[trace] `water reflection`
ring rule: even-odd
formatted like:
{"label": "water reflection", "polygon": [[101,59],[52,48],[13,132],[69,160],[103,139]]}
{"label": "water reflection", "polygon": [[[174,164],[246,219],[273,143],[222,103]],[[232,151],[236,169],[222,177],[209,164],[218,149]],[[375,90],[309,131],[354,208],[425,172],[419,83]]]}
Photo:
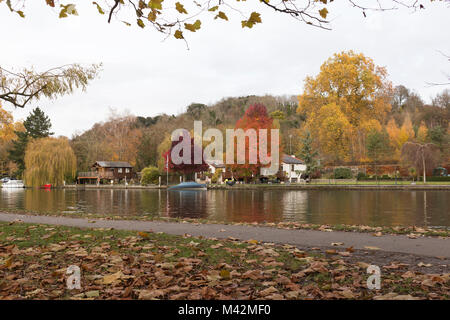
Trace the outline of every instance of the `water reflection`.
{"label": "water reflection", "polygon": [[321,224],[407,225],[428,226],[450,226],[450,191],[380,191],[356,190],[326,191],[310,190],[306,191],[282,190],[221,190],[199,191],[134,190],[130,189],[116,190],[82,190],[0,189],[0,210],[20,210],[47,213],[55,212],[64,213],[93,213],[109,215],[157,215],[172,217],[209,218],[215,220],[241,222],[265,222],[296,221]]}

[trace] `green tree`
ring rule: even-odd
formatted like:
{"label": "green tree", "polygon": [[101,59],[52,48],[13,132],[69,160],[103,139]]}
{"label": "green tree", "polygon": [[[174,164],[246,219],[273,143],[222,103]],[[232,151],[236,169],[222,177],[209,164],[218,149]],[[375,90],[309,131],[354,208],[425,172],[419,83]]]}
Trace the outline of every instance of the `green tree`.
{"label": "green tree", "polygon": [[318,167],[316,159],[318,152],[313,149],[313,140],[309,131],[306,131],[306,132],[301,140],[301,147],[299,155],[300,159],[302,159],[305,163],[307,168],[306,170],[306,174],[310,175],[314,173],[317,169]]}
{"label": "green tree", "polygon": [[372,161],[372,162],[377,180],[378,174],[376,167],[376,164],[382,159],[386,157],[386,156],[390,150],[390,144],[389,135],[385,128],[383,131],[374,130],[370,131],[367,136],[366,141],[367,155]]}
{"label": "green tree", "polygon": [[390,144],[389,135],[385,129],[381,130],[383,131],[373,130],[368,134],[366,139],[367,155],[373,162],[377,162],[386,156],[390,150]]}
{"label": "green tree", "polygon": [[151,166],[143,169],[141,173],[142,174],[141,179],[141,184],[143,185],[154,184],[158,184],[159,180],[160,173],[157,167]]}
{"label": "green tree", "polygon": [[429,129],[427,135],[428,133],[428,137],[431,141],[442,149],[443,144],[445,140],[445,129],[440,126],[436,126],[434,127]]}
{"label": "green tree", "polygon": [[18,169],[16,173],[17,176],[21,176],[25,168],[25,163],[24,161],[26,148],[28,143],[31,139],[35,139],[44,138],[54,134],[50,132],[51,124],[49,117],[38,107],[31,112],[22,125],[25,127],[25,131],[15,131],[16,136],[17,134],[17,139],[12,142],[12,147],[9,151],[9,158],[17,164]]}

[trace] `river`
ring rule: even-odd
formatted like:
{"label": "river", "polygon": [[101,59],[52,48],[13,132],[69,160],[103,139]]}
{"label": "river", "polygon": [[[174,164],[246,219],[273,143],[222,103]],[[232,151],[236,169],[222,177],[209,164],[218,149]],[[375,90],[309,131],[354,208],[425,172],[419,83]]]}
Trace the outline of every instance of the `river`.
{"label": "river", "polygon": [[43,213],[83,214],[90,213],[105,215],[158,215],[166,217],[183,217],[207,219],[230,222],[269,222],[292,221],[320,224],[352,224],[378,226],[412,225],[433,227],[442,226],[450,227],[450,191],[428,191],[388,190],[384,191],[364,190],[230,190],[184,191],[116,189],[112,190],[100,189],[81,190],[65,189],[46,190],[40,189],[0,189],[0,211],[29,211]]}

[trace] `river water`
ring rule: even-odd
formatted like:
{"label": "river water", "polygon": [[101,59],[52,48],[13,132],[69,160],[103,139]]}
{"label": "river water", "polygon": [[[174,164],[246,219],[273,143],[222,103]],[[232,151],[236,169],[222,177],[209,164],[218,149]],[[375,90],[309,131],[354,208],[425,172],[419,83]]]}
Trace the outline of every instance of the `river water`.
{"label": "river water", "polygon": [[233,222],[269,222],[292,221],[320,224],[352,224],[378,226],[412,225],[421,226],[450,226],[450,191],[424,191],[388,190],[384,191],[364,190],[221,190],[195,191],[178,191],[134,189],[118,189],[114,190],[98,189],[82,190],[60,189],[51,190],[33,189],[0,189],[0,210],[29,211],[44,213],[91,213],[109,215],[157,215],[168,217],[204,218],[213,220]]}

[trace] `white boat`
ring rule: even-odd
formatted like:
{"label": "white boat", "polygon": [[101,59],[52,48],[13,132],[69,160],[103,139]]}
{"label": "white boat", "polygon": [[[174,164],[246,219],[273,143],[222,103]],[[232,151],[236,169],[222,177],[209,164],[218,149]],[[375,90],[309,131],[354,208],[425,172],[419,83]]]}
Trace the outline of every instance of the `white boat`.
{"label": "white boat", "polygon": [[25,186],[22,180],[9,180],[8,182],[1,184],[1,187],[4,188],[24,188]]}

